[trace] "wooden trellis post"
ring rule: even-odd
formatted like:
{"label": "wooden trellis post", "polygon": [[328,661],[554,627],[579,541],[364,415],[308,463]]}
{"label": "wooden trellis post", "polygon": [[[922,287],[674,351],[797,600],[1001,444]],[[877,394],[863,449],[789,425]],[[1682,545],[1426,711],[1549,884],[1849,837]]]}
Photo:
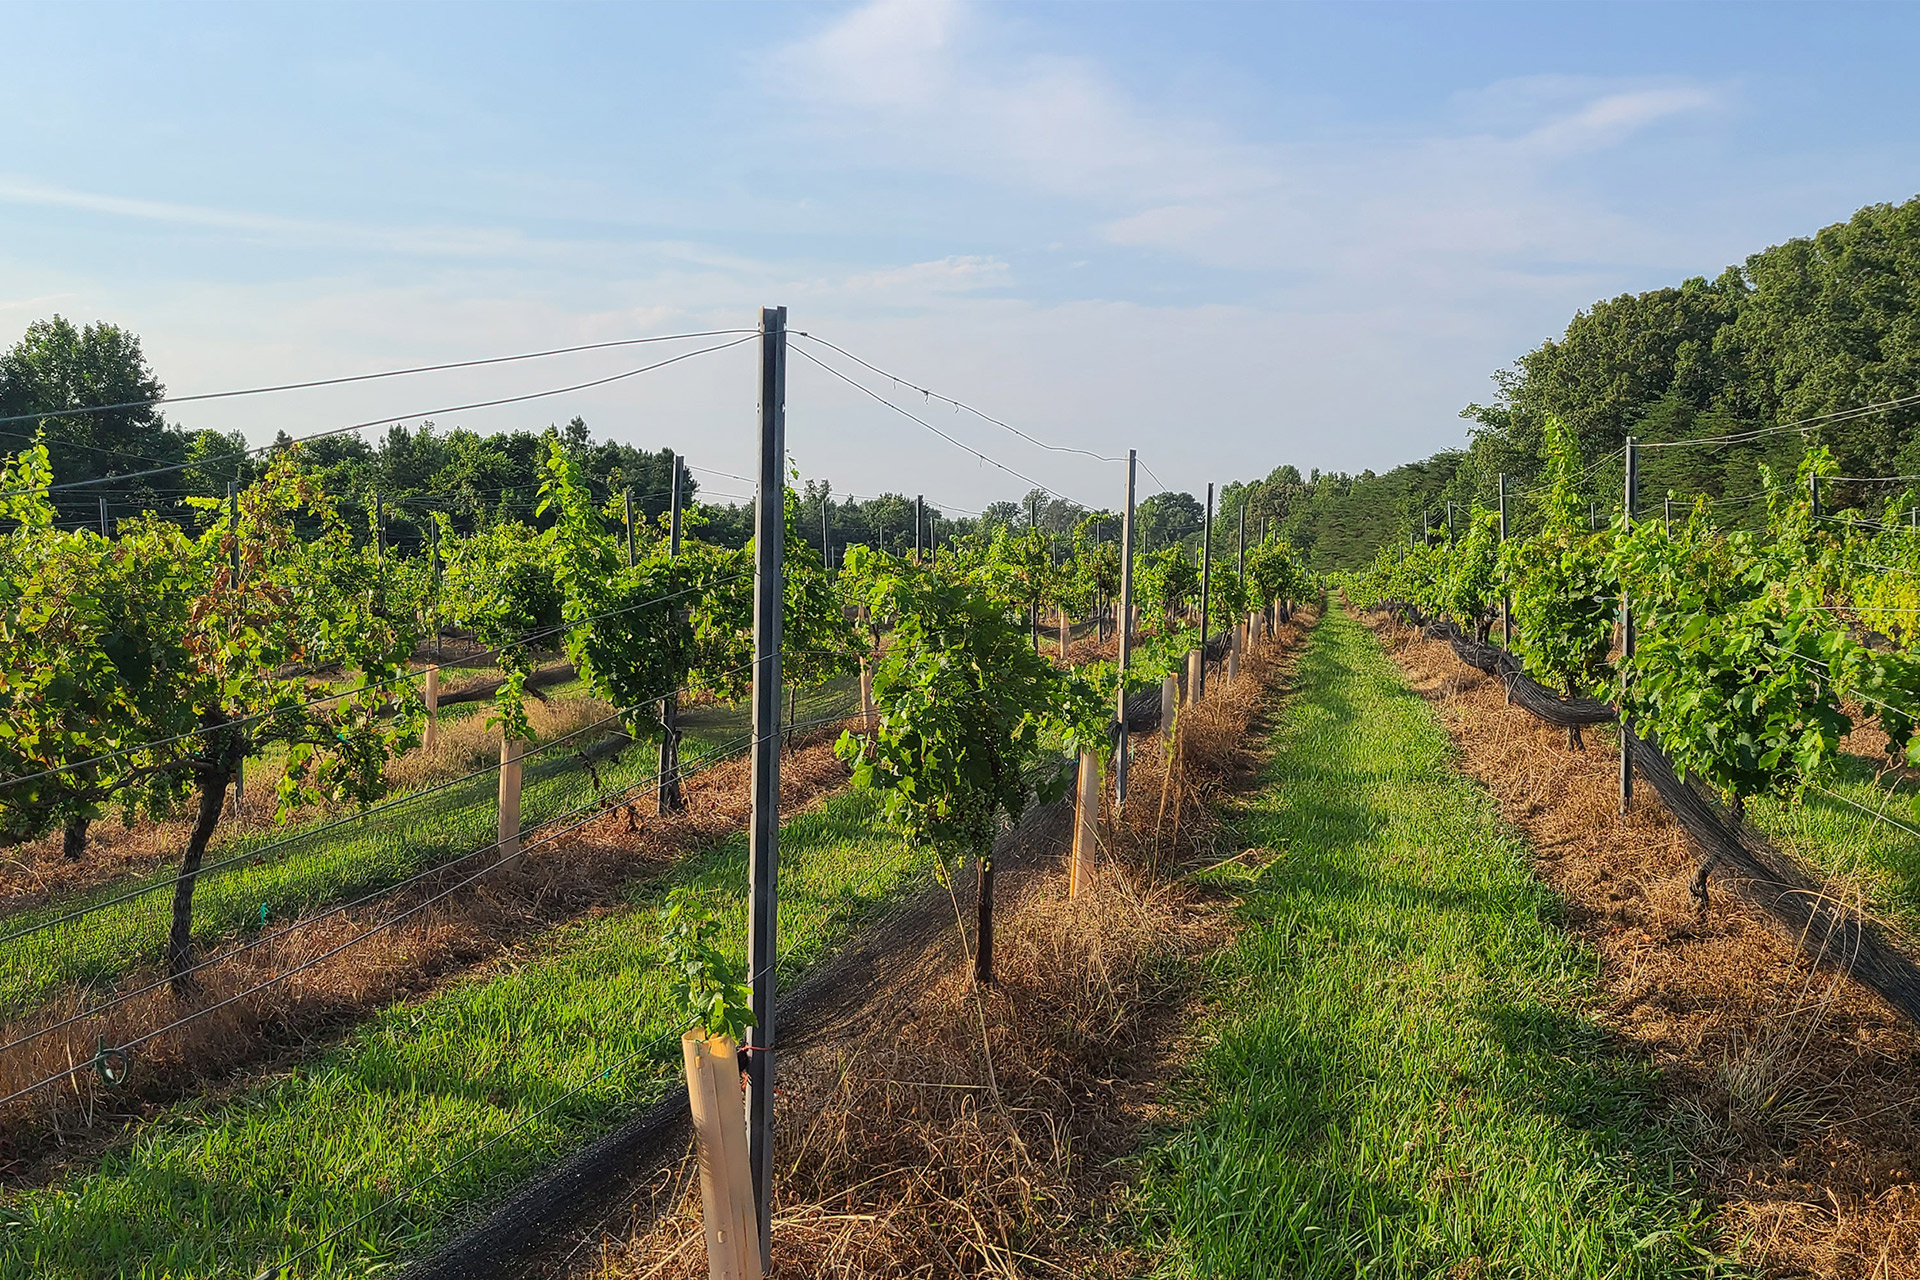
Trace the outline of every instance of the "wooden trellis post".
{"label": "wooden trellis post", "polygon": [[522,862],[521,840],[522,759],[525,743],[512,737],[509,730],[503,727],[498,786],[498,834],[501,865],[517,866]]}
{"label": "wooden trellis post", "polygon": [[427,667],[424,685],[425,721],[422,739],[423,749],[432,750],[437,740],[437,713],[439,698],[440,673],[438,664]]}
{"label": "wooden trellis post", "polygon": [[691,1115],[698,1140],[698,1162],[710,1280],[761,1280],[763,1271],[744,1113],[741,1103],[737,1044],[729,1037],[708,1037],[702,1029],[688,1031],[682,1040]]}
{"label": "wooden trellis post", "polygon": [[1099,757],[1091,750],[1084,749],[1080,752],[1074,828],[1069,877],[1069,897],[1078,896],[1090,886],[1091,866],[1097,852],[1097,827],[1100,798]]}

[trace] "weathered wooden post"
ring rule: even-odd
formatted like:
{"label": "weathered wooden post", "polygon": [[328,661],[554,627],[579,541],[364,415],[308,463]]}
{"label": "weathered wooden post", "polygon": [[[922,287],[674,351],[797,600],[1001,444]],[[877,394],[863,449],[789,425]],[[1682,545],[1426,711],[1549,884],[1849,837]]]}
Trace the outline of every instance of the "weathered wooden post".
{"label": "weathered wooden post", "polygon": [[1099,758],[1093,750],[1083,749],[1079,756],[1074,833],[1072,844],[1069,880],[1069,897],[1078,896],[1090,886],[1091,867],[1097,853],[1097,825],[1101,790],[1099,778]]}
{"label": "weathered wooden post", "polygon": [[498,845],[500,852],[499,865],[518,867],[522,863],[521,836],[522,760],[525,743],[511,736],[511,729],[503,726],[502,731],[497,803],[498,813]]}
{"label": "weathered wooden post", "polygon": [[737,1044],[729,1037],[709,1037],[702,1028],[687,1031],[682,1040],[691,1116],[698,1141],[698,1163],[710,1280],[761,1280],[763,1272],[744,1113],[740,1104],[740,1073]]}

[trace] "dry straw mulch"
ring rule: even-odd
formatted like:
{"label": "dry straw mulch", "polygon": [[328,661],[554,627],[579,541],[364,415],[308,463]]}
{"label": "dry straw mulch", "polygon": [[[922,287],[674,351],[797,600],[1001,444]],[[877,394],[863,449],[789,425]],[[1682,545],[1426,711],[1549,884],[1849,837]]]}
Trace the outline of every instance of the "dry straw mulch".
{"label": "dry straw mulch", "polygon": [[[0,1109],[0,1180],[15,1184],[45,1182],[74,1160],[97,1151],[123,1123],[152,1115],[186,1093],[219,1091],[242,1067],[269,1067],[312,1051],[316,1042],[397,999],[416,998],[451,980],[473,976],[561,922],[622,909],[623,887],[743,828],[750,812],[749,761],[737,757],[687,779],[685,812],[668,819],[651,817],[652,792],[526,854],[518,867],[501,867],[299,973],[183,1024],[138,1048],[130,1083],[108,1092],[87,1069]],[[196,973],[196,993],[182,1002],[166,986],[0,1054],[0,1096],[92,1059],[97,1036],[118,1045],[300,966],[470,877],[487,863],[475,858],[361,907],[316,919],[274,941],[245,949]],[[830,730],[820,730],[781,764],[782,812],[793,814],[846,784],[849,770],[833,753]],[[25,1017],[0,1025],[0,1045],[64,1019],[112,993],[76,992]],[[159,974],[143,968],[126,976],[116,989],[129,992],[154,982]],[[166,895],[159,894],[153,909],[166,910]]]}
{"label": "dry straw mulch", "polygon": [[1864,988],[1809,966],[1760,912],[1719,891],[1703,924],[1686,886],[1699,859],[1681,831],[1643,786],[1630,817],[1618,815],[1618,755],[1595,734],[1585,752],[1568,750],[1565,734],[1506,704],[1500,683],[1459,662],[1449,646],[1376,615],[1370,622],[1422,696],[1432,702],[1461,751],[1461,768],[1487,785],[1507,818],[1530,838],[1539,874],[1566,899],[1569,926],[1599,951],[1604,1021],[1660,1068],[1665,1081],[1668,1122],[1694,1157],[1706,1187],[1719,1201],[1728,1241],[1765,1276],[1879,1280],[1920,1274],[1920,1038]]}
{"label": "dry straw mulch", "polygon": [[[1308,620],[1303,618],[1257,652],[1234,686],[1211,685],[1208,700],[1183,713],[1181,769],[1172,779],[1159,735],[1137,739],[1126,812],[1101,815],[1102,854],[1090,891],[1069,899],[1058,853],[1004,895],[996,918],[995,987],[978,993],[958,928],[891,984],[882,1005],[857,1012],[842,1036],[784,1060],[777,1098],[775,1277],[1135,1275],[1151,1263],[1115,1243],[1127,1182],[1126,1163],[1145,1126],[1166,1118],[1157,1099],[1163,1085],[1192,1054],[1190,961],[1231,939],[1228,915],[1183,883],[1180,868],[1221,856],[1212,802],[1255,772],[1257,732]],[[626,1222],[585,1238],[549,1272],[607,1280],[695,1280],[707,1273],[691,1152],[655,1211],[637,1205]]]}

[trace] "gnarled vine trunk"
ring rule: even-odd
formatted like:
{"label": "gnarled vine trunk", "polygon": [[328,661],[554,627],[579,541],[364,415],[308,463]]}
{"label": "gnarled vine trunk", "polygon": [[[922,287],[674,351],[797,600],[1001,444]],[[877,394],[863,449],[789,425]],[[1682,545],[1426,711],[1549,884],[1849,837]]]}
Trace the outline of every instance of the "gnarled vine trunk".
{"label": "gnarled vine trunk", "polygon": [[228,784],[233,780],[235,761],[230,728],[212,734],[210,757],[202,764],[197,812],[176,882],[165,963],[173,995],[177,998],[189,997],[193,989],[192,902],[198,874],[211,837],[219,821]]}
{"label": "gnarled vine trunk", "polygon": [[658,757],[657,782],[657,814],[663,817],[676,813],[685,808],[679,773],[679,750],[680,732],[677,725],[678,694],[671,694],[660,702],[660,715],[663,728]]}
{"label": "gnarled vine trunk", "polygon": [[977,919],[974,980],[978,986],[990,986],[993,982],[992,954],[993,950],[993,896],[994,874],[993,857],[990,848],[978,859],[977,892]]}

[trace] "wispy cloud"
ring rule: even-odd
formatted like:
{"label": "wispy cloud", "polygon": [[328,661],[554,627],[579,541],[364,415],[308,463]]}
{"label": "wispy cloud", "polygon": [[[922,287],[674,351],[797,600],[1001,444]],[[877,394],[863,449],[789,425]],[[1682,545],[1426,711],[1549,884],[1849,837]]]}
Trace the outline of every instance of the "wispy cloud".
{"label": "wispy cloud", "polygon": [[1418,281],[1433,265],[1408,259],[1433,254],[1472,259],[1477,268],[1537,259],[1576,263],[1661,252],[1666,233],[1611,214],[1550,180],[1555,164],[1625,144],[1661,124],[1712,112],[1724,105],[1721,91],[1702,84],[1636,85],[1552,76],[1511,82],[1464,101],[1471,118],[1448,124],[1443,113],[1422,130],[1325,142],[1245,142],[1214,120],[1158,109],[1130,94],[1090,59],[1020,52],[988,11],[953,0],[873,0],[778,53],[773,62],[782,91],[809,107],[817,127],[843,130],[883,164],[920,167],[1080,199],[1097,234],[1116,245],[1167,253],[1221,267],[1294,272],[1317,278],[1352,270]]}
{"label": "wispy cloud", "polygon": [[1010,265],[994,256],[958,255],[849,277],[838,287],[850,294],[882,294],[911,297],[929,294],[950,294],[1005,288],[1013,283]]}
{"label": "wispy cloud", "polygon": [[232,233],[249,239],[306,247],[345,248],[412,255],[493,258],[530,255],[546,247],[511,229],[443,227],[399,228],[328,221],[90,192],[18,179],[0,179],[0,203],[56,208],[111,217]]}

